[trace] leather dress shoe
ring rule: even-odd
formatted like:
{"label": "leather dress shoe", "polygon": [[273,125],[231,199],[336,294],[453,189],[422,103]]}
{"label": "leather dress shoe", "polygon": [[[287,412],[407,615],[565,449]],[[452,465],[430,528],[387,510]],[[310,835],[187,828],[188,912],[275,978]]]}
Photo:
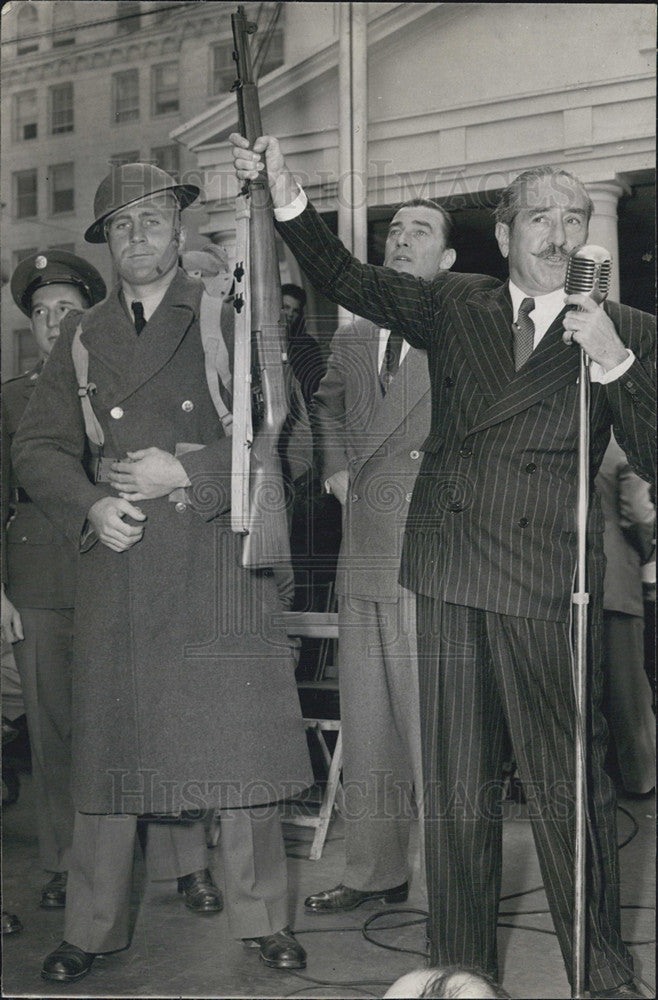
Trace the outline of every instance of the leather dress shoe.
{"label": "leather dress shoe", "polygon": [[260,949],[259,957],[268,967],[283,969],[304,969],[306,965],[306,953],[295,937],[292,931],[288,926],[269,936],[248,939],[244,939],[244,943],[247,947]]}
{"label": "leather dress shoe", "polygon": [[611,989],[597,992],[590,993],[591,1000],[614,1000],[619,997],[622,1000],[636,998],[643,1000],[643,995],[635,989],[635,985],[633,981],[629,981]]}
{"label": "leather dress shoe", "polygon": [[223,906],[223,898],[221,892],[214,883],[209,870],[205,868],[182,877],[178,878],[178,893],[184,895],[185,906],[193,912],[202,914],[222,912]]}
{"label": "leather dress shoe", "polygon": [[44,961],[41,972],[41,978],[55,982],[74,982],[86,976],[91,969],[95,957],[94,953],[88,953],[63,940],[58,948],[48,955]]}
{"label": "leather dress shoe", "polygon": [[408,897],[408,881],[398,886],[389,889],[376,891],[368,890],[357,890],[341,884],[332,889],[320,892],[306,898],[304,902],[305,910],[310,913],[332,913],[352,910],[368,901],[381,900],[387,903],[404,903]]}
{"label": "leather dress shoe", "polygon": [[60,872],[54,874],[48,883],[41,889],[40,908],[63,908],[66,902],[67,872]]}

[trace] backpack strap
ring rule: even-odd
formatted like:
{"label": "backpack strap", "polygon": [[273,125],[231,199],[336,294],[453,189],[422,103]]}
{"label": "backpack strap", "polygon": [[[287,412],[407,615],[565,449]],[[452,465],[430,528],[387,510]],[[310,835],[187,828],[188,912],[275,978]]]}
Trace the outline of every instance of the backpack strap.
{"label": "backpack strap", "polygon": [[78,394],[81,404],[86,433],[91,443],[101,450],[104,443],[104,434],[101,426],[94,412],[90,398],[96,391],[96,386],[88,381],[88,351],[81,342],[82,325],[80,322],[75,332],[71,347],[72,359],[78,383]]}
{"label": "backpack strap", "polygon": [[209,391],[214,405],[227,436],[231,436],[233,420],[232,411],[232,378],[229,355],[221,330],[221,313],[224,297],[212,297],[205,290],[202,294],[200,308],[200,334],[204,352],[206,377]]}

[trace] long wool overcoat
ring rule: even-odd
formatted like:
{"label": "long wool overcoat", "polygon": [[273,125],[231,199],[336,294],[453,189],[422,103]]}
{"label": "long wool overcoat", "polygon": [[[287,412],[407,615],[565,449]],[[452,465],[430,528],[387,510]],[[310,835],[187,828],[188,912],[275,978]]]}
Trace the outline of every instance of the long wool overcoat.
{"label": "long wool overcoat", "polygon": [[[289,641],[275,618],[281,609],[272,577],[240,568],[241,539],[230,530],[231,439],[225,436],[208,391],[199,326],[200,285],[178,272],[153,316],[138,338],[115,288],[107,299],[81,316],[67,317],[15,437],[13,455],[20,479],[34,500],[80,549],[74,656],[73,796],[79,811],[97,813],[176,813],[199,808],[256,805],[289,796],[312,782]],[[71,350],[73,336],[80,320],[88,356],[93,408],[103,429],[105,457],[124,457],[127,452],[152,446],[180,455],[192,484],[185,494],[138,502],[147,518],[142,540],[119,554],[88,535],[87,512],[100,497],[114,493],[109,484],[91,483],[82,466],[85,432]]]}

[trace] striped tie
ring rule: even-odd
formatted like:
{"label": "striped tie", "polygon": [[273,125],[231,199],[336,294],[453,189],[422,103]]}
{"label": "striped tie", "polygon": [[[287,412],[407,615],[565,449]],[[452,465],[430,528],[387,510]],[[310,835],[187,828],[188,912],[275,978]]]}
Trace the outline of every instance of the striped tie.
{"label": "striped tie", "polygon": [[535,309],[535,299],[526,296],[520,305],[516,322],[512,324],[514,335],[514,355],[516,372],[526,363],[533,351],[534,343],[535,325],[528,315]]}

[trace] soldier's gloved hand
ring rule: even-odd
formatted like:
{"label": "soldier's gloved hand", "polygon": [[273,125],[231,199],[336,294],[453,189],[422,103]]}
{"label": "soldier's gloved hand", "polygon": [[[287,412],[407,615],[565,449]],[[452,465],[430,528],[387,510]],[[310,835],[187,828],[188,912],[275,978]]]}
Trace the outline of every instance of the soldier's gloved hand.
{"label": "soldier's gloved hand", "polygon": [[2,591],[1,624],[2,637],[5,642],[12,643],[23,639],[24,637],[21,617],[19,612],[10,600],[6,596],[3,585]]}
{"label": "soldier's gloved hand", "polygon": [[146,521],[146,515],[138,508],[123,498],[111,497],[104,497],[95,503],[90,509],[87,516],[100,541],[114,551],[119,552],[126,551],[142,538],[144,526],[139,524],[135,525],[125,522],[124,517],[130,517],[137,521]]}
{"label": "soldier's gloved hand", "polygon": [[152,447],[127,453],[127,460],[113,463],[109,476],[110,483],[123,498],[133,500],[153,499],[168,495],[175,489],[191,485],[183,465],[170,453],[158,448]]}

